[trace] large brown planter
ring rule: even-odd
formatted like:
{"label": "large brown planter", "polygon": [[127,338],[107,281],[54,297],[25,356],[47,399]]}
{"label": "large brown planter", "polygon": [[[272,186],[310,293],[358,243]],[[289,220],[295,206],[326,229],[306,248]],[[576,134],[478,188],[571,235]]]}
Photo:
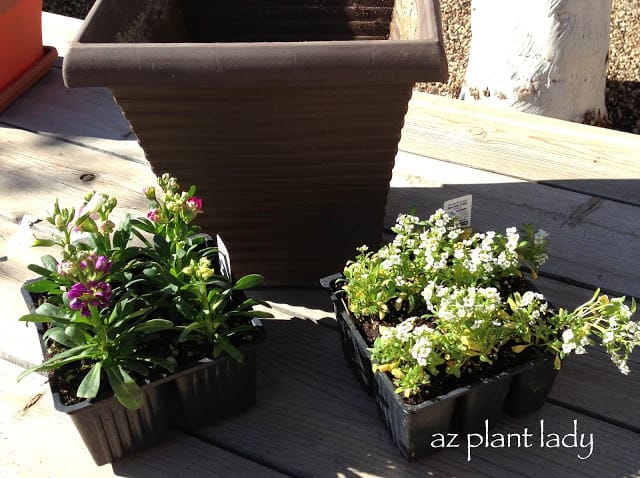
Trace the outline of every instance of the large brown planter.
{"label": "large brown planter", "polygon": [[220,233],[234,253],[233,269],[238,275],[259,271],[271,285],[314,283],[320,277],[340,268],[361,243],[374,247],[380,240],[387,193],[407,106],[415,81],[444,81],[447,77],[437,0],[396,0],[369,0],[98,0],[65,60],[63,71],[67,86],[109,86],[122,109],[156,173],[171,172],[185,185],[197,184],[207,212],[203,228]]}

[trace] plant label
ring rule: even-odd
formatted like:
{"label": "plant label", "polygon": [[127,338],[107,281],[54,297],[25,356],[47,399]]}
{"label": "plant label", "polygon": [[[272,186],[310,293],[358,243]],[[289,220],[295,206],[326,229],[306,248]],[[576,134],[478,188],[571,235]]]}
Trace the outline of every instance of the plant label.
{"label": "plant label", "polygon": [[222,275],[229,279],[231,278],[231,268],[230,257],[229,252],[221,237],[218,235],[216,235],[216,240],[218,251],[218,257],[221,271],[220,271]]}
{"label": "plant label", "polygon": [[472,199],[472,195],[466,195],[464,196],[449,200],[444,203],[444,209],[447,214],[451,216],[456,216],[460,221],[460,227],[470,227],[471,223]]}

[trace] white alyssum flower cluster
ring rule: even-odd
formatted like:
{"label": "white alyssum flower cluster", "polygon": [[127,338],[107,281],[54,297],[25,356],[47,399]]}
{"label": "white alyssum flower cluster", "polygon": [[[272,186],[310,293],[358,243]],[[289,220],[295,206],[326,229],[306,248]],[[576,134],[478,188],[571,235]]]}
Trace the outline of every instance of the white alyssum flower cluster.
{"label": "white alyssum flower cluster", "polygon": [[593,336],[597,336],[621,372],[628,373],[628,358],[633,348],[640,343],[640,327],[632,321],[635,305],[627,306],[622,298],[610,299],[596,291],[592,299],[573,311],[551,310],[543,294],[535,291],[514,291],[523,289],[521,267],[528,267],[535,278],[538,269],[548,258],[546,251],[548,235],[544,230],[535,230],[530,226],[507,228],[504,233],[493,231],[474,233],[460,226],[458,220],[440,209],[424,221],[412,215],[400,215],[393,230],[396,234],[394,240],[376,251],[360,248],[360,255],[344,268],[345,283],[343,287],[350,311],[358,320],[382,320],[379,337],[371,350],[375,370],[391,373],[397,392],[408,396],[429,384],[432,377],[439,374],[460,376],[466,367],[476,369],[486,363],[492,363],[507,346],[516,354],[528,349],[555,356],[556,369],[567,355],[587,353],[587,346],[594,345]]}

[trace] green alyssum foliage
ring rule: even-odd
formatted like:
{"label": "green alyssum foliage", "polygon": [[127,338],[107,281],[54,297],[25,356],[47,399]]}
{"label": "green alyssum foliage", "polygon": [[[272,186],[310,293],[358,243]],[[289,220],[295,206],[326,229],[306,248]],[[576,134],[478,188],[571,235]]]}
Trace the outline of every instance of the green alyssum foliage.
{"label": "green alyssum foliage", "polygon": [[460,227],[456,218],[439,209],[426,222],[412,215],[400,215],[394,230],[396,239],[373,253],[363,246],[358,256],[345,267],[343,288],[350,312],[358,319],[381,321],[380,334],[371,350],[375,371],[390,373],[398,392],[408,397],[428,387],[433,377],[444,374],[460,377],[463,371],[480,367],[484,363],[491,364],[506,347],[518,354],[531,347],[555,357],[555,367],[560,368],[561,360],[571,353],[585,353],[585,346],[596,344],[596,338],[622,373],[629,373],[628,358],[634,347],[640,343],[640,327],[632,319],[636,303],[626,306],[624,297],[610,298],[596,291],[591,299],[573,311],[564,309],[552,310],[543,295],[534,291],[501,293],[504,283],[515,277],[522,277],[521,268],[526,265],[535,279],[539,267],[546,261],[547,232],[525,225],[520,231],[510,227],[504,234],[493,231],[475,233]]}
{"label": "green alyssum foliage", "polygon": [[234,336],[250,340],[255,329],[251,322],[253,317],[271,317],[269,313],[253,308],[263,302],[243,297],[240,293],[262,282],[262,276],[253,273],[235,280],[220,271],[218,249],[210,246],[192,221],[202,212],[202,202],[195,194],[195,187],[182,192],[175,178],[165,174],[157,178],[157,186],[145,188],[144,193],[151,205],[145,217],[126,217],[117,227],[109,218],[117,204],[115,197],[89,192],[80,208],[61,208],[57,200],[47,221],[55,227],[57,234],[53,239],[36,239],[34,246],[58,246],[62,252],[59,260],[48,254],[42,257],[42,264],[28,266],[41,277],[25,287],[28,291],[41,297],[41,303],[34,312],[21,317],[21,321],[46,323],[48,327],[43,337],[49,346],[55,345],[56,353],[41,364],[24,371],[18,379],[32,372],[54,370],[74,363],[87,371],[75,394],[83,398],[96,398],[105,379],[122,406],[134,409],[143,405],[141,385],[153,375],[173,373],[178,365],[175,357],[178,344],[208,347],[213,358],[225,352],[237,360],[242,360],[242,355],[231,340]]}

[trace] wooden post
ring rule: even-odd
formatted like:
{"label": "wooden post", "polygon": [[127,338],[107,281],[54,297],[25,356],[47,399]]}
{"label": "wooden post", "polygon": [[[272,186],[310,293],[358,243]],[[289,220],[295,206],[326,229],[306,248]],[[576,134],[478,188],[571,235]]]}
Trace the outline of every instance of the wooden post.
{"label": "wooden post", "polygon": [[588,115],[597,118],[606,118],[605,92],[612,0],[472,0],[471,24],[472,34],[468,66],[460,97],[467,101],[478,101],[508,107],[519,111],[580,122]]}

